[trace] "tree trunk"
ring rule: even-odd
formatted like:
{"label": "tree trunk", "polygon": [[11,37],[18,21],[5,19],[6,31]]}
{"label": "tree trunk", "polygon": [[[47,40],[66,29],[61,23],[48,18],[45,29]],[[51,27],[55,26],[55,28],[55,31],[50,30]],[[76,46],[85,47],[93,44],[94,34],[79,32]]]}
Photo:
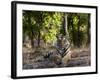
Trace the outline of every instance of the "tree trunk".
{"label": "tree trunk", "polygon": [[31,30],[29,31],[31,31],[30,35],[31,43],[32,48],[34,48],[34,43],[33,36],[34,34],[33,29],[31,23],[31,16],[29,14],[28,19],[28,24],[31,28]]}
{"label": "tree trunk", "polygon": [[90,21],[90,14],[88,14],[88,21],[87,32],[87,47],[90,43],[90,26],[91,28]]}
{"label": "tree trunk", "polygon": [[67,15],[68,14],[64,13],[64,21],[63,19],[64,22],[63,23],[64,35],[68,35],[67,24],[68,26],[67,21],[68,23],[67,19]]}
{"label": "tree trunk", "polygon": [[33,49],[34,47],[34,41],[33,34],[34,36],[33,31],[33,29],[31,32],[31,45]]}
{"label": "tree trunk", "polygon": [[40,39],[41,35],[39,30],[38,35],[38,48],[40,45]]}
{"label": "tree trunk", "polygon": [[78,28],[77,37],[78,35],[77,40],[77,45],[79,48],[81,44],[80,41],[80,33],[79,35],[80,29],[80,16],[78,14],[78,17],[79,21],[77,27],[78,27],[77,30]]}
{"label": "tree trunk", "polygon": [[75,39],[75,34],[74,30],[73,19],[71,15],[71,23],[72,31],[71,29],[72,35],[72,40],[74,47],[76,45],[75,41],[76,37]]}

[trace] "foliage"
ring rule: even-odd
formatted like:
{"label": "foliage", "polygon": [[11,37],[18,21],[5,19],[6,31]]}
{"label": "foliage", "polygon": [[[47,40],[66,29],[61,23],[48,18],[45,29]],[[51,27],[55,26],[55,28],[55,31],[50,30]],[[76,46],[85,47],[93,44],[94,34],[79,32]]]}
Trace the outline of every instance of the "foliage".
{"label": "foliage", "polygon": [[90,27],[88,23],[90,19],[87,17],[91,15],[84,13],[68,13],[69,17],[68,15],[68,30],[70,35],[70,39],[74,46],[79,47],[83,45],[86,45],[86,40],[87,42],[88,38],[86,38],[90,36],[87,36],[87,32],[89,28]]}
{"label": "foliage", "polygon": [[[40,44],[42,39],[42,42],[43,40],[45,44],[50,43],[52,44],[53,43],[57,41],[57,36],[61,34],[64,36],[69,34],[70,43],[74,46],[78,47],[82,47],[81,46],[89,44],[90,34],[89,35],[90,31],[89,32],[90,28],[90,14],[84,13],[71,13],[55,12],[39,11],[23,11],[23,41],[26,36],[28,36],[30,38],[32,46],[34,47],[33,43],[34,44],[35,42],[34,41],[35,39],[38,43],[38,47]],[[64,16],[67,15],[66,20],[64,20]],[[65,30],[66,32],[68,29],[68,34],[65,34]],[[67,24],[64,23],[67,22]],[[64,27],[67,26],[67,28]]]}

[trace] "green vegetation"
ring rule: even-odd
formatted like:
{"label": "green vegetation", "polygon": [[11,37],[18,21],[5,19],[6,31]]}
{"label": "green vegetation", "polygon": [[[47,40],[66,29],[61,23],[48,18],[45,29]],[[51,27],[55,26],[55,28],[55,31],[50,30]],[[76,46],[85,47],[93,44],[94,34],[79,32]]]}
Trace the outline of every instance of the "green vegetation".
{"label": "green vegetation", "polygon": [[34,48],[35,46],[40,47],[44,45],[44,43],[46,48],[49,45],[47,44],[53,45],[57,42],[58,38],[59,35],[66,36],[67,36],[66,38],[68,39],[72,47],[79,47],[79,48],[84,46],[85,47],[89,45],[90,43],[90,26],[91,28],[90,21],[90,14],[84,13],[71,13],[55,12],[38,11],[23,11],[23,43],[27,42],[25,40],[26,36],[27,37],[29,38],[31,46]]}

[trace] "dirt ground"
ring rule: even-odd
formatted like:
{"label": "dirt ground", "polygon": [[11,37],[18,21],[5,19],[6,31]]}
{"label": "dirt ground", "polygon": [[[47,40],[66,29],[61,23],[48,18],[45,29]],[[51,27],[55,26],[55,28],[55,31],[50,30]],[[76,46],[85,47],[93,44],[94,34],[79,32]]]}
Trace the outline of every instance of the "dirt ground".
{"label": "dirt ground", "polygon": [[70,52],[63,57],[63,58],[57,54],[52,54],[48,57],[49,56],[44,56],[47,54],[48,50],[47,51],[44,49],[31,49],[23,48],[23,69],[38,69],[42,68],[40,69],[45,68],[53,68],[68,67],[77,67],[86,66],[90,66],[91,64],[91,56],[90,52],[91,53],[89,48],[76,49],[70,50]]}

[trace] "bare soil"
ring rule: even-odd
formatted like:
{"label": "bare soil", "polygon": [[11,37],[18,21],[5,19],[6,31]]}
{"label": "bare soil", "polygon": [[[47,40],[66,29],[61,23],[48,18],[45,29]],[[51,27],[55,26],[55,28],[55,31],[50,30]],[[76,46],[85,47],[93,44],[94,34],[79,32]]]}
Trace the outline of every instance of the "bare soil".
{"label": "bare soil", "polygon": [[63,59],[62,57],[56,54],[51,55],[53,56],[48,57],[44,57],[47,53],[49,49],[47,50],[39,48],[38,50],[38,48],[34,49],[23,48],[23,69],[38,69],[42,68],[40,69],[45,68],[53,68],[68,67],[77,67],[86,66],[90,66],[91,64],[91,56],[90,52],[91,53],[89,48],[76,49],[70,50],[70,57],[66,57],[68,55],[64,56],[67,58],[67,60],[62,61]]}

